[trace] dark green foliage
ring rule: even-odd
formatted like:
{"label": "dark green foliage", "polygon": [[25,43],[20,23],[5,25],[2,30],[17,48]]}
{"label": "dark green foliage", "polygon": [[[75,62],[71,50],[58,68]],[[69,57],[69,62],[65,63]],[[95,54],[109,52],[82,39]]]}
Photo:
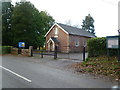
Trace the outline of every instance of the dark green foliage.
{"label": "dark green foliage", "polygon": [[26,44],[26,48],[30,47],[28,46],[34,46],[32,47],[37,48],[39,46],[43,46],[45,41],[44,37],[45,33],[49,30],[50,26],[54,23],[54,19],[49,15],[48,16],[47,12],[43,12],[45,11],[39,12],[34,6],[34,5],[29,2],[18,2],[20,3],[16,3],[16,4],[13,11],[12,20],[12,25],[13,41],[13,46],[17,47],[18,46],[18,42],[25,42]]}
{"label": "dark green foliage", "polygon": [[88,40],[88,49],[89,57],[94,57],[102,55],[106,55],[107,51],[106,44],[106,38],[92,38]]}
{"label": "dark green foliage", "polygon": [[[92,38],[88,40],[88,56],[91,57],[95,57],[105,55],[107,55],[107,49],[108,51],[106,44],[106,38],[104,37],[102,38]],[[118,54],[117,49],[109,49],[109,56],[114,56]]]}
{"label": "dark green foliage", "polygon": [[13,4],[12,6],[11,2],[2,2],[2,45],[11,45],[12,41],[12,37],[11,39],[12,36],[11,29],[11,17],[13,10]]}
{"label": "dark green foliage", "polygon": [[39,46],[43,46],[45,42],[44,34],[45,36],[45,34],[53,24],[55,20],[45,11],[43,11],[39,12],[34,6],[34,5],[29,2],[19,2],[14,6],[10,3],[12,2],[3,2],[2,5],[2,45],[11,46],[19,47],[18,46],[18,42],[25,42],[26,46],[27,49],[30,45],[36,48]]}
{"label": "dark green foliage", "polygon": [[9,46],[0,46],[0,54],[7,54],[11,53],[11,48],[13,47]]}
{"label": "dark green foliage", "polygon": [[35,46],[37,46],[39,42],[39,38],[36,37],[39,35],[39,34],[37,30],[39,30],[35,27],[37,26],[36,23],[38,22],[35,18],[35,16],[39,15],[39,11],[33,6],[35,5],[33,5],[29,2],[24,2],[26,3],[22,2],[19,2],[21,3],[17,3],[14,9],[12,17],[12,24],[13,40],[13,46],[17,47],[18,46],[18,42],[25,42],[27,47],[30,45]]}
{"label": "dark green foliage", "polygon": [[86,19],[84,21],[83,19],[83,23],[82,21],[83,25],[81,25],[83,30],[85,30],[91,33],[95,34],[94,24],[94,20],[91,16],[90,14],[84,18]]}
{"label": "dark green foliage", "polygon": [[112,56],[117,56],[118,54],[118,50],[116,49],[108,49],[109,51],[108,50],[109,54],[107,55]]}
{"label": "dark green foliage", "polygon": [[50,28],[54,23],[56,21],[51,17],[53,16],[51,16],[45,11],[41,11],[39,14],[39,18],[40,16],[39,21],[39,26],[41,30],[40,35],[41,33],[41,39],[40,40],[41,44],[40,42],[41,46],[40,44],[41,48],[45,42],[45,40],[44,36]]}

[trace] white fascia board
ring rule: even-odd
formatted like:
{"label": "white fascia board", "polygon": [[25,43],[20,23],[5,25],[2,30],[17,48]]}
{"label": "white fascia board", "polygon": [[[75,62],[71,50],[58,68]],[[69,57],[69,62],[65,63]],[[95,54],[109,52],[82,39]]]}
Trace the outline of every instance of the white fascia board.
{"label": "white fascia board", "polygon": [[48,34],[56,24],[56,22],[49,30],[45,35],[44,37],[46,37]]}
{"label": "white fascia board", "polygon": [[56,25],[67,34],[70,34],[66,31],[60,26],[56,23],[55,23],[49,30],[45,35],[44,37],[46,37],[48,34],[52,29],[55,25]]}
{"label": "white fascia board", "polygon": [[61,29],[67,34],[70,34],[65,30],[61,27],[61,26],[56,23],[57,26]]}

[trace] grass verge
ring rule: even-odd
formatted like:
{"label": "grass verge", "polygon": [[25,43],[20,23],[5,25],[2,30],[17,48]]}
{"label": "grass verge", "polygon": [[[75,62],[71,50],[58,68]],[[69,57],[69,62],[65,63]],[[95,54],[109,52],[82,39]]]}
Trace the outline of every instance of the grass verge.
{"label": "grass verge", "polygon": [[80,72],[86,73],[84,72],[90,73],[96,75],[104,75],[109,77],[110,78],[114,79],[118,81],[120,81],[120,63],[118,61],[117,57],[110,57],[108,60],[108,57],[104,56],[105,57],[101,56],[103,57],[98,57],[88,58],[86,59],[87,61],[81,63],[75,64],[73,66],[75,69],[75,71]]}

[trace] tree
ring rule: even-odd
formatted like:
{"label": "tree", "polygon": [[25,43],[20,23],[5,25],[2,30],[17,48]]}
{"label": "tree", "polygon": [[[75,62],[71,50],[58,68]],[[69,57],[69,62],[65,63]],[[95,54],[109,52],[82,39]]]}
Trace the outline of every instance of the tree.
{"label": "tree", "polygon": [[52,16],[51,16],[45,11],[41,11],[39,15],[40,15],[39,21],[40,19],[39,25],[42,32],[40,32],[41,34],[41,39],[42,37],[41,41],[42,43],[41,42],[42,45],[40,46],[43,46],[45,42],[45,40],[44,36],[48,31],[50,28],[55,22],[55,21]]}
{"label": "tree", "polygon": [[84,24],[82,25],[81,25],[83,30],[85,30],[91,33],[95,34],[94,24],[94,20],[89,13],[88,16],[85,17],[85,21],[84,19],[82,23]]}
{"label": "tree", "polygon": [[[44,34],[48,29],[51,24],[51,21],[52,23],[54,19],[50,16],[45,13],[45,15],[42,15],[40,14],[45,12],[40,12],[36,9],[32,3],[28,2],[17,2],[15,6],[13,11],[12,20],[12,25],[13,41],[13,46],[18,46],[18,42],[24,42],[26,43],[26,47],[27,49],[30,45],[36,48],[39,46],[43,46],[44,42]],[[50,19],[49,21],[49,18],[52,18],[52,20]]]}
{"label": "tree", "polygon": [[12,6],[11,2],[2,2],[2,45],[11,45],[12,41],[11,36],[12,38],[11,27],[11,17],[13,9],[13,4]]}

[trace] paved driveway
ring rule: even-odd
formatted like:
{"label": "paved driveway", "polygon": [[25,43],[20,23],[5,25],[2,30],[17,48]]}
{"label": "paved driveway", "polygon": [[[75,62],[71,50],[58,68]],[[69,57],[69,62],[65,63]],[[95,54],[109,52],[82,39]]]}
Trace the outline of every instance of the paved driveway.
{"label": "paved driveway", "polygon": [[[81,60],[82,62],[83,58],[83,53],[68,53],[66,54],[62,53],[58,53],[58,58],[67,59],[77,60]],[[85,55],[86,59],[88,57],[88,53],[86,53]]]}
{"label": "paved driveway", "polygon": [[[63,68],[64,66],[69,64],[72,63],[77,63],[69,60],[60,59],[58,60],[51,59],[46,57],[42,59],[39,57],[29,57],[17,56],[9,55],[7,56],[3,56],[2,61],[2,67],[8,68],[6,69],[2,68],[3,70],[2,78],[3,82],[2,83],[4,88],[111,88],[112,86],[118,84],[116,83],[115,83],[100,79],[94,79],[94,77],[92,76],[87,75],[83,74],[77,75],[70,71]],[[12,72],[12,73],[10,72],[11,70]],[[16,73],[13,73],[14,72]],[[27,80],[28,79],[30,80]]]}

